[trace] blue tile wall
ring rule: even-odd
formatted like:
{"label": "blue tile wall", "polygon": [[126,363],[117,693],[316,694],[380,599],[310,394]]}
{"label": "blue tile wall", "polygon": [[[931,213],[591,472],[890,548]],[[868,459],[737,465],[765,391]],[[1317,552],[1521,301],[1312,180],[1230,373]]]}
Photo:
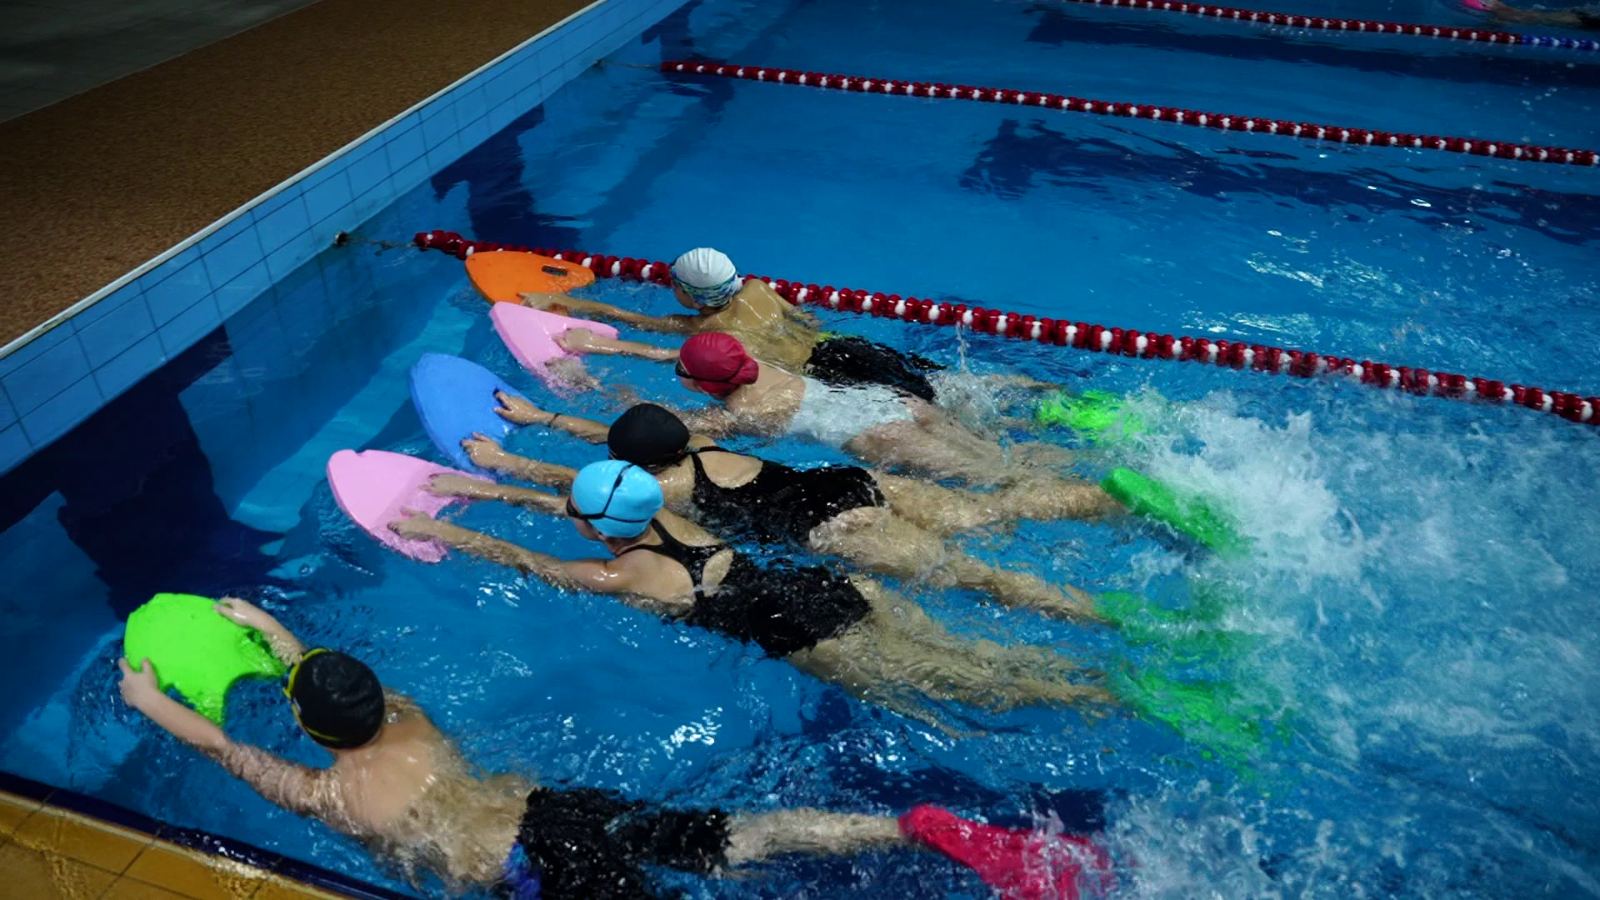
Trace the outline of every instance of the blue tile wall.
{"label": "blue tile wall", "polygon": [[147,306],[141,284],[135,282],[125,286],[75,317],[69,324],[76,330],[90,367],[98,368],[124,352],[155,329],[155,325]]}
{"label": "blue tile wall", "polygon": [[21,462],[31,454],[33,447],[24,433],[21,424],[16,424],[0,429],[0,471],[8,470]]}
{"label": "blue tile wall", "polygon": [[73,383],[51,398],[50,402],[39,407],[32,412],[23,414],[22,425],[24,433],[34,447],[41,447],[56,439],[97,410],[104,402],[100,391],[92,376],[87,375]]}
{"label": "blue tile wall", "polygon": [[0,473],[7,471],[221,324],[253,315],[258,303],[276,307],[279,321],[264,344],[241,353],[263,366],[284,349],[311,341],[335,321],[326,304],[297,302],[302,294],[322,294],[304,289],[313,280],[357,292],[370,285],[371,273],[338,266],[305,266],[342,231],[351,230],[522,114],[544,102],[560,86],[682,5],[686,0],[600,0],[572,20],[513,51],[468,79],[221,220],[130,280],[98,295],[82,310],[0,357]]}
{"label": "blue tile wall", "polygon": [[62,338],[53,342],[49,348],[13,371],[0,378],[0,383],[17,414],[25,418],[32,412],[52,400],[76,382],[89,376],[91,368],[71,323],[64,323],[53,330],[64,334]]}
{"label": "blue tile wall", "polygon": [[179,265],[164,274],[168,276],[145,287],[144,293],[154,326],[159,327],[193,306],[212,292],[212,285],[199,254],[199,246],[190,248],[173,261]]}
{"label": "blue tile wall", "polygon": [[128,349],[95,369],[94,377],[104,398],[109,401],[113,399],[168,359],[157,334],[147,334]]}

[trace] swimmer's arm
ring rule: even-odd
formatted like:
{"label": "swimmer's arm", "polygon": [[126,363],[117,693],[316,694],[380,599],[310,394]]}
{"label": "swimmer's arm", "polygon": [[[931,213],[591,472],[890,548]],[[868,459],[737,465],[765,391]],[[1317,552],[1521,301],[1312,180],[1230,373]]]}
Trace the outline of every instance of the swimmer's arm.
{"label": "swimmer's arm", "polygon": [[[480,468],[504,474],[537,484],[560,488],[568,487],[577,473],[571,468],[538,460],[508,452],[494,440],[480,434],[461,442],[472,462]],[[520,503],[496,492],[496,485],[458,475],[435,475],[429,488],[438,494],[476,499],[493,499]],[[546,507],[536,503],[528,504],[534,508],[548,511]]]}
{"label": "swimmer's arm", "polygon": [[584,354],[620,355],[660,362],[668,362],[678,359],[678,350],[644,343],[607,337],[582,329],[569,330],[556,338],[556,343],[569,352]]}
{"label": "swimmer's arm", "polygon": [[[598,444],[606,442],[609,430],[607,426],[595,421],[572,415],[540,409],[524,398],[497,391],[495,395],[499,405],[496,412],[509,421],[519,425],[536,425],[563,430],[587,442]],[[498,444],[486,438],[488,443],[498,448]],[[468,445],[469,453],[474,449]]]}
{"label": "swimmer's arm", "polygon": [[[564,514],[564,497],[533,489],[502,485],[496,487],[495,500],[554,515]],[[574,469],[525,459],[528,465],[518,471],[518,476],[526,480],[555,487],[569,487],[577,475]]]}
{"label": "swimmer's arm", "polygon": [[[430,492],[440,496],[503,502],[554,515],[563,515],[565,504],[562,496],[543,491],[496,483],[453,473],[442,473],[431,477],[428,487]],[[576,473],[573,469],[523,459],[525,467],[503,464],[495,466],[496,470],[537,482],[542,478],[552,482],[563,480],[569,486]],[[420,537],[430,537],[446,540],[443,535],[421,533],[436,528],[424,518],[408,520],[402,533],[413,532]],[[467,534],[477,534],[466,529],[459,529]],[[437,523],[446,527],[450,523]]]}
{"label": "swimmer's arm", "polygon": [[[615,586],[615,576],[608,568],[609,562],[593,560],[567,561],[447,522],[431,519],[419,514],[396,523],[392,528],[403,537],[433,539],[480,558],[540,578],[557,587],[590,590],[605,593],[619,593],[627,588]],[[564,500],[554,498],[559,508],[564,509]]]}
{"label": "swimmer's arm", "polygon": [[268,613],[253,604],[239,598],[225,597],[214,605],[217,613],[243,626],[256,629],[265,637],[274,656],[286,666],[291,666],[298,662],[304,653],[303,645],[289,630]]}
{"label": "swimmer's arm", "polygon": [[[597,301],[566,296],[561,301],[570,311],[587,315],[596,318],[619,322],[644,330],[665,333],[687,334],[695,332],[700,327],[699,316],[688,315],[650,316]],[[523,294],[525,302],[531,299],[537,303],[538,295]]]}
{"label": "swimmer's arm", "polygon": [[338,812],[331,801],[327,772],[288,762],[265,750],[224,738],[225,746],[218,750],[205,752],[227,771],[247,784],[265,799],[294,813],[326,819]]}

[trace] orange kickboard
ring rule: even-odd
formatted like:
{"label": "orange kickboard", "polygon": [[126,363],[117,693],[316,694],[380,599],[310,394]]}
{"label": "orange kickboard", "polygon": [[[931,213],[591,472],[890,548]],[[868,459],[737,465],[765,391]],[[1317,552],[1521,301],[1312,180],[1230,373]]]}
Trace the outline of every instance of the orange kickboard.
{"label": "orange kickboard", "polygon": [[596,279],[593,272],[577,264],[527,252],[491,251],[474,253],[465,262],[469,278],[484,297],[493,302],[519,302],[521,293],[562,293],[591,284]]}

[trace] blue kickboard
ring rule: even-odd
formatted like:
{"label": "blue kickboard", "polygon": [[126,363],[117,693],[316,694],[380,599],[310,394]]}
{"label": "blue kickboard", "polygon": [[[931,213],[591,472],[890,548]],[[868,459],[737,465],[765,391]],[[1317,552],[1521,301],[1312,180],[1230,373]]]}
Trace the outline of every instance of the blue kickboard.
{"label": "blue kickboard", "polygon": [[521,398],[521,394],[488,369],[461,357],[427,352],[416,362],[410,373],[410,385],[413,404],[425,430],[438,451],[456,468],[490,477],[495,475],[474,465],[461,445],[461,441],[480,433],[501,442],[517,427],[494,411],[499,405],[494,393],[498,391]]}

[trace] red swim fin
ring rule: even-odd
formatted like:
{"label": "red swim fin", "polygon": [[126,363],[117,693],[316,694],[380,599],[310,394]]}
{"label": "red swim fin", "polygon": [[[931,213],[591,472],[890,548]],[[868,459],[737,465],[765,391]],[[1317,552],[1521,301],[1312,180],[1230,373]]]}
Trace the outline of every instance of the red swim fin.
{"label": "red swim fin", "polygon": [[[1085,837],[1073,835],[1051,835],[1025,830],[1007,829],[963,819],[941,808],[925,805],[908,810],[899,820],[900,830],[908,840],[929,847],[974,870],[1006,900],[1079,900],[1083,886],[1107,890],[1110,880],[1110,863],[1105,851]],[[1087,886],[1082,879],[1087,869],[1090,876]]]}

